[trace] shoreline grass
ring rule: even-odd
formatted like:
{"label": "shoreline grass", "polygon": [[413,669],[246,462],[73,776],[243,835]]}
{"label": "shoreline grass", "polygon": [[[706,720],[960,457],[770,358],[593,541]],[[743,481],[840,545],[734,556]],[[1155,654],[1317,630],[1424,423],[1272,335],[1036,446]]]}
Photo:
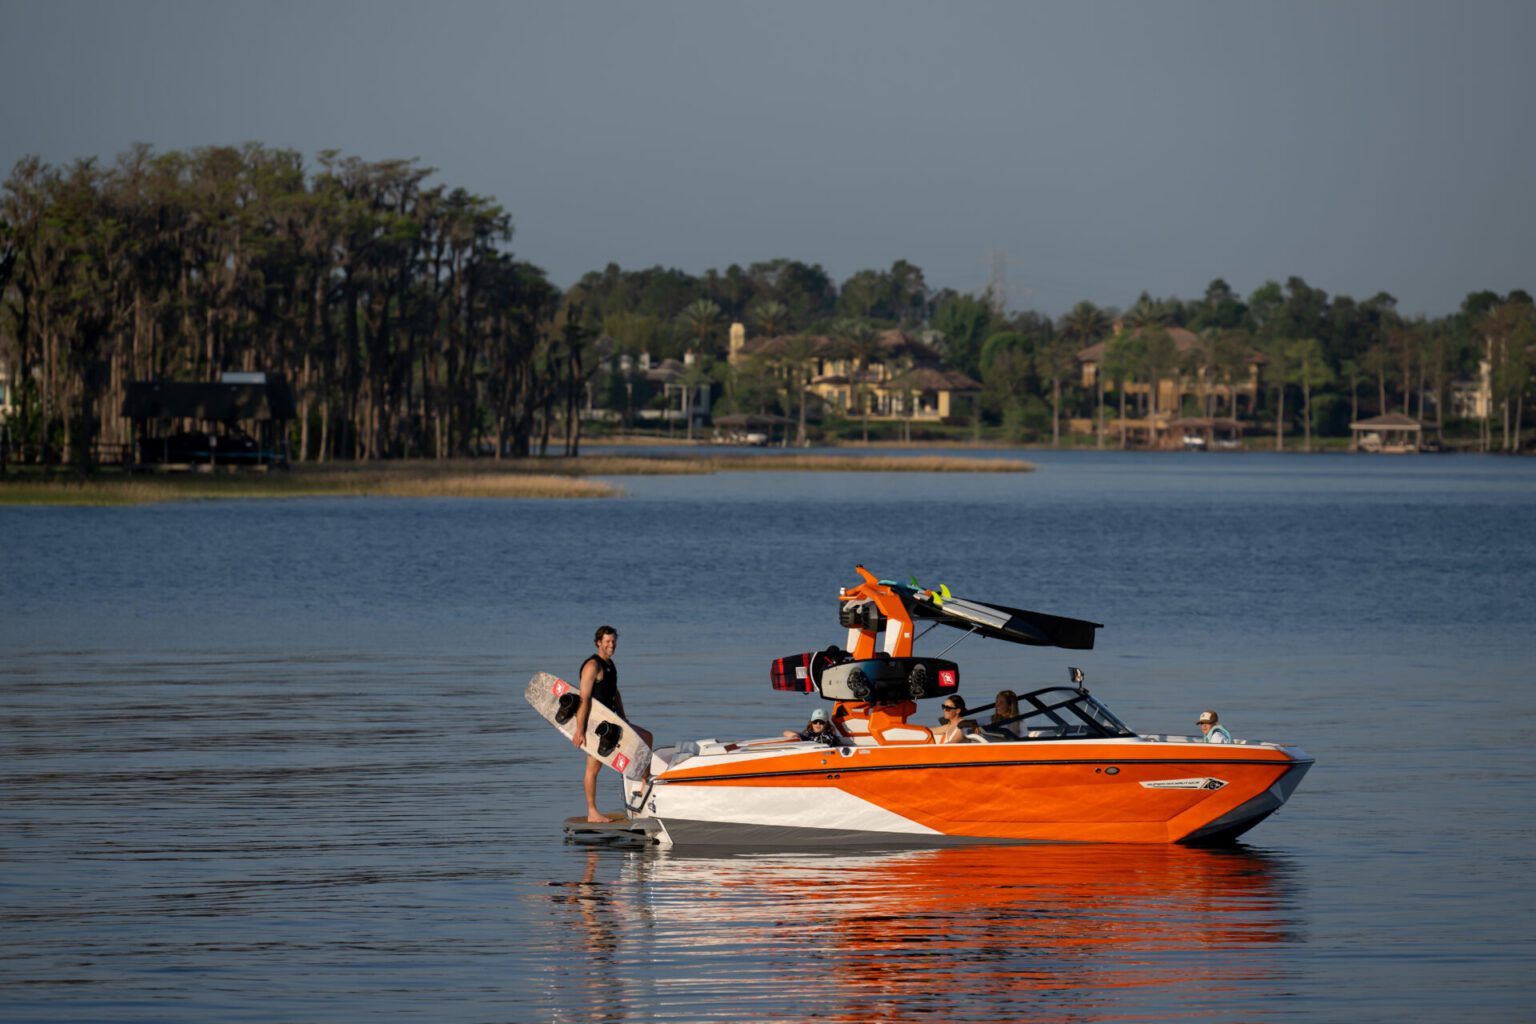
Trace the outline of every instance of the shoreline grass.
{"label": "shoreline grass", "polygon": [[1035,471],[1034,464],[1017,459],[932,455],[915,456],[793,454],[789,455],[737,456],[706,457],[702,459],[719,471],[879,472],[1019,473]]}
{"label": "shoreline grass", "polygon": [[134,474],[106,468],[88,479],[26,467],[11,467],[0,478],[0,505],[118,506],[194,500],[242,500],[323,497],[433,497],[509,499],[594,498],[622,496],[623,488],[595,478],[649,475],[702,475],[730,472],[1029,472],[1035,466],[1019,460],[932,456],[865,456],[794,454],[758,456],[599,456],[493,461],[467,460],[411,460],[392,463],[301,465],[286,471],[262,473],[213,472]]}
{"label": "shoreline grass", "polygon": [[526,464],[543,472],[569,473],[580,476],[604,476],[706,474],[725,472],[924,472],[1013,473],[1035,471],[1034,464],[1018,459],[933,455],[908,456],[795,453],[766,453],[755,455],[720,455],[638,456],[608,455],[542,459]]}
{"label": "shoreline grass", "polygon": [[122,506],[198,500],[258,500],[324,497],[570,498],[600,498],[621,495],[623,490],[605,482],[542,474],[504,474],[493,476],[463,473],[437,474],[426,476],[386,473],[329,474],[280,474],[243,476],[145,477],[106,477],[87,480],[11,480],[0,482],[0,505]]}

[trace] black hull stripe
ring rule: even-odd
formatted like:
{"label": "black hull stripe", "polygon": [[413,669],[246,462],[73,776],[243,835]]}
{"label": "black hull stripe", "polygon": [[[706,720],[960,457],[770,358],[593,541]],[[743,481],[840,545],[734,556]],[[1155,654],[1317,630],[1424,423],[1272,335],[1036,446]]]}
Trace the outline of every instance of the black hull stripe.
{"label": "black hull stripe", "polygon": [[830,765],[814,769],[785,770],[674,778],[658,777],[653,781],[659,784],[676,784],[780,777],[819,776],[892,771],[925,771],[967,768],[1034,767],[1053,767],[1065,765],[1111,765],[1122,768],[1140,765],[1207,766],[1220,765],[1269,766],[1289,768],[1314,763],[1310,760],[1196,759],[1125,759],[1094,758],[1084,759],[962,762],[922,765],[907,764],[848,767]]}

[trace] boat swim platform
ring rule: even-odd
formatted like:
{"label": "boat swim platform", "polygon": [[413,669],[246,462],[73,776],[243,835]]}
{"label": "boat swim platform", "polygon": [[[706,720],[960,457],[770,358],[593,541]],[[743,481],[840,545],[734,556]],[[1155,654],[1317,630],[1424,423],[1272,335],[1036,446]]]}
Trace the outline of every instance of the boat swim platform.
{"label": "boat swim platform", "polygon": [[590,844],[617,845],[649,845],[655,843],[661,827],[652,819],[631,819],[618,812],[611,812],[609,822],[590,822],[584,816],[575,816],[565,819],[563,827],[567,840]]}

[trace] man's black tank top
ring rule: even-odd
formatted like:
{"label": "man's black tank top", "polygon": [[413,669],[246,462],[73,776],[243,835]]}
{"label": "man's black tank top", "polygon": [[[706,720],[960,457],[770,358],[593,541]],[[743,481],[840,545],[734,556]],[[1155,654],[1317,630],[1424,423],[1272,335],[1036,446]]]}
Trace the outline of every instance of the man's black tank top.
{"label": "man's black tank top", "polygon": [[592,696],[619,715],[625,717],[622,701],[618,691],[617,670],[613,662],[594,654],[584,661],[580,670],[584,672],[587,664],[596,661],[600,674],[593,684]]}

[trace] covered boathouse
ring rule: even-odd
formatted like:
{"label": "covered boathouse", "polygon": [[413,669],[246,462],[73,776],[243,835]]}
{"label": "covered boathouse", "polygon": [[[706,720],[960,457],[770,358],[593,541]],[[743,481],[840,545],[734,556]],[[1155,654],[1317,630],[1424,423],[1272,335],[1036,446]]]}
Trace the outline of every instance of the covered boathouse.
{"label": "covered boathouse", "polygon": [[1418,452],[1427,446],[1424,440],[1425,425],[1420,421],[1404,414],[1389,413],[1351,423],[1351,451],[1396,454]]}
{"label": "covered boathouse", "polygon": [[177,469],[223,466],[267,469],[289,465],[288,425],[297,415],[293,393],[283,374],[254,373],[224,373],[218,383],[139,381],[129,383],[121,414],[133,422],[131,449],[127,461],[131,467]]}

